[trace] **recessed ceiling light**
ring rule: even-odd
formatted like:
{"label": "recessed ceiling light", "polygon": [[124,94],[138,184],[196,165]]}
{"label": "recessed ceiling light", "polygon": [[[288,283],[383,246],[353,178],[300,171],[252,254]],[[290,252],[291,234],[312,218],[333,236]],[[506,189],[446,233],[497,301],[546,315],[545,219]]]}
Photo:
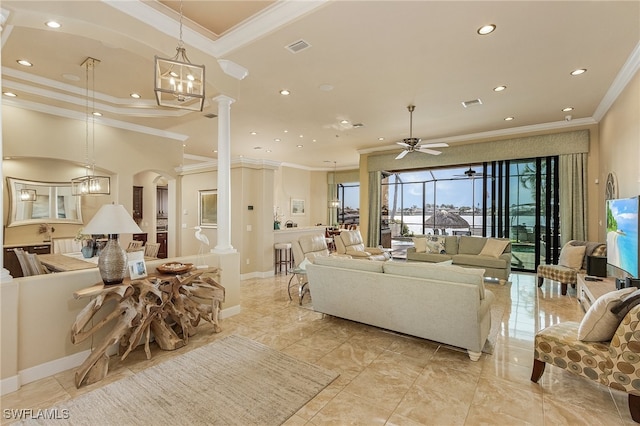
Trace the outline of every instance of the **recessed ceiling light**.
{"label": "recessed ceiling light", "polygon": [[491,33],[496,29],[496,25],[492,24],[488,24],[490,25],[485,25],[481,27],[477,30],[477,33],[481,35],[486,35]]}
{"label": "recessed ceiling light", "polygon": [[303,145],[299,144],[298,146],[297,144],[297,148],[303,148]]}
{"label": "recessed ceiling light", "polygon": [[316,139],[312,139],[312,142],[317,142],[317,140]]}
{"label": "recessed ceiling light", "polygon": [[561,110],[564,112],[568,112],[574,110],[574,107],[566,107]]}
{"label": "recessed ceiling light", "polygon": [[588,70],[583,68],[584,69],[577,69],[571,72],[570,74],[574,76],[580,75],[586,72]]}
{"label": "recessed ceiling light", "polygon": [[141,95],[137,93],[132,93],[131,92],[130,97],[136,99],[140,99],[141,97]]}
{"label": "recessed ceiling light", "polygon": [[299,138],[303,138],[304,137],[301,133],[299,136]]}
{"label": "recessed ceiling light", "polygon": [[498,86],[493,89],[495,92],[499,92],[504,91],[507,87],[508,86],[500,85],[502,86]]}
{"label": "recessed ceiling light", "polygon": [[30,67],[34,66],[33,65],[32,63],[27,60],[23,59],[19,59],[18,61],[17,59],[17,63],[23,66]]}
{"label": "recessed ceiling light", "polygon": [[257,132],[253,131],[249,133],[252,135],[257,135]]}
{"label": "recessed ceiling light", "polygon": [[47,21],[45,24],[47,27],[56,29],[62,27],[60,26],[62,25],[55,21]]}
{"label": "recessed ceiling light", "polygon": [[385,140],[385,138],[383,137],[379,137],[378,140],[381,141]]}
{"label": "recessed ceiling light", "polygon": [[354,129],[355,128],[359,128],[364,127],[364,124],[360,123],[357,123],[353,124]]}
{"label": "recessed ceiling light", "polygon": [[323,84],[319,86],[319,89],[322,91],[328,92],[333,90],[335,88],[332,85],[328,84]]}
{"label": "recessed ceiling light", "polygon": [[290,95],[290,91],[286,89],[281,89],[279,93],[284,96],[286,96]]}
{"label": "recessed ceiling light", "polygon": [[95,111],[97,112],[93,112],[92,115],[99,117],[103,116],[102,115],[102,113]]}
{"label": "recessed ceiling light", "polygon": [[288,133],[288,129],[287,131],[285,128],[284,133]]}
{"label": "recessed ceiling light", "polygon": [[11,92],[3,92],[4,95],[8,97],[17,97],[17,95],[15,93]]}
{"label": "recessed ceiling light", "polygon": [[348,124],[349,122],[348,120],[344,119],[339,122],[342,124]]}
{"label": "recessed ceiling light", "polygon": [[272,151],[269,149],[266,150],[267,153],[271,153]]}
{"label": "recessed ceiling light", "polygon": [[282,140],[279,138],[275,138],[274,140],[275,142],[279,142]]}
{"label": "recessed ceiling light", "polygon": [[510,121],[514,120],[514,117],[507,117],[503,120],[506,121]]}
{"label": "recessed ceiling light", "polygon": [[213,150],[214,153],[218,153],[218,150]]}

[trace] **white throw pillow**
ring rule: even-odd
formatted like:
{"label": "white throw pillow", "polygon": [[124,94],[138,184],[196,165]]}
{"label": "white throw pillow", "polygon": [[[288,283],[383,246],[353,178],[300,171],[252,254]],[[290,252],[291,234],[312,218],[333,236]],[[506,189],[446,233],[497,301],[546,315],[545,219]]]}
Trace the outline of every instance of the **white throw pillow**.
{"label": "white throw pillow", "polygon": [[558,264],[561,266],[563,266],[575,269],[579,269],[582,267],[586,246],[574,246],[567,244],[562,248]]}
{"label": "white throw pillow", "polygon": [[412,238],[416,252],[417,253],[425,253],[427,250],[427,239],[424,237],[414,237]]}
{"label": "white throw pillow", "polygon": [[610,309],[620,303],[625,297],[638,289],[631,287],[607,293],[598,298],[586,313],[579,326],[578,333],[578,339],[584,341],[603,342],[611,340],[621,321],[620,317],[612,313]]}
{"label": "white throw pillow", "polygon": [[502,254],[510,241],[491,238],[488,238],[485,243],[484,248],[480,251],[479,255],[489,256],[497,258]]}

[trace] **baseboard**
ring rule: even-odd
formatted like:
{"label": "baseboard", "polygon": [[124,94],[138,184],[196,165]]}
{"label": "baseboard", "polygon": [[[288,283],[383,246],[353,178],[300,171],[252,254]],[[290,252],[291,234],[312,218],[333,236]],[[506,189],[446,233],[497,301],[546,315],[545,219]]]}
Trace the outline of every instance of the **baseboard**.
{"label": "baseboard", "polygon": [[240,305],[236,305],[231,307],[223,309],[220,311],[219,318],[222,319],[228,318],[241,312],[241,308]]}
{"label": "baseboard", "polygon": [[16,375],[0,380],[0,395],[4,395],[15,391],[19,389],[20,385],[19,384],[19,376]]}

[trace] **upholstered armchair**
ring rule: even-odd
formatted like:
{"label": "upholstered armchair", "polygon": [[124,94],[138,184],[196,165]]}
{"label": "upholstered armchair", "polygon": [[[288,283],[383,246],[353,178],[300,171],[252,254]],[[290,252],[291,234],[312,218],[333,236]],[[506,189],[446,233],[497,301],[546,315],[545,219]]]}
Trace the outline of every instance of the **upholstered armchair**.
{"label": "upholstered armchair", "polygon": [[[540,331],[536,334],[534,346],[534,362],[532,370],[531,381],[537,383],[543,374],[547,363],[566,370],[579,376],[587,378],[606,386],[628,393],[628,405],[631,416],[635,422],[640,423],[640,382],[639,378],[640,366],[640,305],[635,305],[623,318],[621,322],[614,321],[613,326],[615,333],[609,341],[586,341],[580,340],[586,317],[581,323],[569,322],[555,324]],[[588,330],[601,332],[601,324]],[[606,311],[616,309],[605,306]]]}
{"label": "upholstered armchair", "polygon": [[587,256],[606,256],[606,244],[598,242],[579,241],[571,240],[562,247],[560,257],[557,265],[538,265],[537,272],[538,287],[542,286],[545,278],[561,283],[561,294],[566,296],[568,285],[571,284],[574,288],[577,283],[577,273],[586,273]]}
{"label": "upholstered armchair", "polygon": [[390,258],[390,254],[379,248],[369,247],[365,247],[361,234],[359,230],[352,230],[350,231],[343,231],[334,237],[336,248],[336,253],[340,255],[348,255],[354,258],[374,260],[387,260]]}
{"label": "upholstered armchair", "polygon": [[292,241],[292,248],[295,266],[298,266],[305,258],[312,262],[314,257],[321,256],[329,256],[330,253],[326,241],[325,236],[321,234],[315,235],[308,235],[300,237],[298,241]]}

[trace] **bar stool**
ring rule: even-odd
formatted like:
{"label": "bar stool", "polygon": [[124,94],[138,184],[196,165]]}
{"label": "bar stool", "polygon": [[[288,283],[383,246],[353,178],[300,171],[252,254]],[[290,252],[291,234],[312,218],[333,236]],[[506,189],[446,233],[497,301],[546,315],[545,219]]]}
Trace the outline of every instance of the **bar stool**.
{"label": "bar stool", "polygon": [[277,274],[282,271],[283,264],[285,268],[285,275],[287,275],[289,267],[291,267],[293,262],[292,249],[291,243],[274,243],[275,261],[275,269],[274,274]]}

